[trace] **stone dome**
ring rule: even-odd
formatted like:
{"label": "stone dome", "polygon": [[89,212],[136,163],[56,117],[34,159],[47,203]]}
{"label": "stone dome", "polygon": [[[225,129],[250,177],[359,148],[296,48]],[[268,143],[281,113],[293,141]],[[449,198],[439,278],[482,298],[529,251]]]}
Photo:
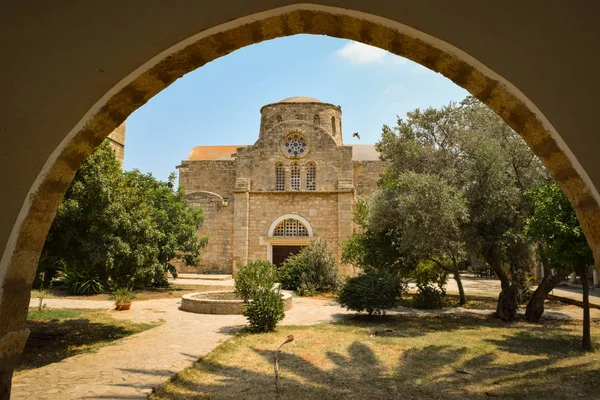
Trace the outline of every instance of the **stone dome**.
{"label": "stone dome", "polygon": [[278,103],[321,103],[321,101],[315,98],[308,97],[302,96],[293,96],[295,97],[290,97],[282,100]]}

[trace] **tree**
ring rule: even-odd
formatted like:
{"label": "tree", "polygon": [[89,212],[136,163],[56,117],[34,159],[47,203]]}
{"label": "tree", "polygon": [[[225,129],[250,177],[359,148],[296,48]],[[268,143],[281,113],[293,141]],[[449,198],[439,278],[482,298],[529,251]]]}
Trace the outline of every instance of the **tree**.
{"label": "tree", "polygon": [[527,232],[539,245],[539,251],[543,261],[545,274],[544,278],[534,293],[527,307],[526,314],[527,321],[538,321],[544,310],[544,301],[551,290],[573,270],[580,274],[583,285],[584,318],[583,325],[583,348],[590,351],[592,347],[590,332],[589,297],[589,289],[587,279],[587,267],[594,262],[593,255],[574,211],[568,199],[557,183],[553,182],[535,187],[529,194],[533,210],[532,216],[528,219]]}
{"label": "tree", "polygon": [[[399,118],[396,128],[384,127],[381,141],[376,145],[383,158],[389,165],[381,181],[392,180],[406,171],[439,176],[463,195],[467,206],[469,218],[461,229],[461,236],[469,252],[482,256],[494,271],[501,282],[502,290],[499,296],[496,315],[505,320],[515,320],[518,303],[518,297],[525,285],[525,271],[529,265],[531,244],[524,232],[525,222],[530,212],[526,192],[532,187],[549,178],[544,168],[520,137],[490,110],[472,97],[468,97],[458,105],[453,103],[439,109],[416,110],[407,114],[406,120]],[[509,264],[509,273],[503,268]]]}
{"label": "tree", "polygon": [[373,202],[368,225],[377,233],[385,233],[390,236],[399,254],[409,255],[418,262],[429,261],[446,273],[452,274],[457,283],[461,305],[467,303],[460,276],[459,267],[460,260],[465,257],[465,247],[462,235],[462,226],[468,221],[468,213],[465,199],[457,188],[438,175],[427,173],[417,173],[408,171],[400,174],[392,179],[388,177],[382,179],[380,192]]}
{"label": "tree", "polygon": [[145,175],[137,171],[123,173],[109,144],[104,142],[86,161],[78,171],[59,207],[42,252],[41,265],[57,264],[57,259],[64,266],[63,273],[68,288],[77,293],[105,291],[112,287],[131,287],[149,285],[165,285],[164,274],[173,258],[180,258],[192,265],[197,262],[200,248],[206,244],[206,239],[198,239],[196,231],[203,221],[202,210],[191,208],[185,200],[182,189],[173,191],[174,175],[170,177],[168,182],[160,182],[150,175]]}

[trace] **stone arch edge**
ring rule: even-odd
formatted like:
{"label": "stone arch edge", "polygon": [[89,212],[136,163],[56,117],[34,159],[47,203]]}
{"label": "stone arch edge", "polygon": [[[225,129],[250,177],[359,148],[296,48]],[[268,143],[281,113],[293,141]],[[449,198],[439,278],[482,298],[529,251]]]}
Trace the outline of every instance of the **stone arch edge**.
{"label": "stone arch edge", "polygon": [[297,220],[303,224],[306,228],[308,232],[308,237],[313,237],[313,230],[311,224],[303,217],[296,214],[285,214],[275,219],[270,226],[268,232],[268,237],[272,237],[274,233],[275,228],[279,225],[279,223],[287,219],[293,219]]}
{"label": "stone arch edge", "polygon": [[351,10],[310,4],[297,4],[271,10],[234,20],[203,31],[166,50],[141,66],[107,92],[83,117],[49,158],[32,186],[16,220],[0,261],[0,350],[0,359],[7,359],[6,345],[13,349],[18,348],[24,339],[15,340],[13,333],[21,332],[26,317],[28,294],[41,248],[58,206],[76,171],[90,153],[118,126],[134,111],[177,79],[213,60],[245,46],[280,37],[303,33],[319,34],[353,40],[381,48],[414,61],[447,77],[494,110],[504,121],[520,134],[557,180],[573,205],[597,260],[600,259],[600,220],[599,195],[592,182],[559,135],[537,107],[521,92],[509,82],[467,54],[449,44],[402,24],[380,17]]}

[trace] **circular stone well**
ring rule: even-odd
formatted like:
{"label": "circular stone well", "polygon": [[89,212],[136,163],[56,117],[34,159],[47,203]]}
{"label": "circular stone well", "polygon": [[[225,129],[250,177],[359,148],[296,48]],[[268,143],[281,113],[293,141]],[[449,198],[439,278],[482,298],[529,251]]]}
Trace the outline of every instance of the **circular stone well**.
{"label": "circular stone well", "polygon": [[[181,306],[181,310],[203,314],[219,314],[223,315],[242,314],[244,310],[244,305],[243,300],[238,297],[233,291],[216,291],[212,292],[191,293],[182,296]],[[281,293],[285,311],[290,310],[293,306],[291,293]]]}

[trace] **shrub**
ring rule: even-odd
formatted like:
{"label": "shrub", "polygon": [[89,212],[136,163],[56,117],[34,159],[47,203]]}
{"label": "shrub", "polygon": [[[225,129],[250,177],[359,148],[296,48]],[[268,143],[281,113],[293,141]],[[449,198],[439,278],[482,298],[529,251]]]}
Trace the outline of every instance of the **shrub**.
{"label": "shrub", "polygon": [[116,304],[126,304],[131,302],[134,297],[134,295],[126,288],[119,288],[114,291],[112,296],[115,301]]}
{"label": "shrub", "polygon": [[355,277],[347,279],[340,292],[338,300],[343,307],[358,312],[367,311],[369,315],[380,314],[387,309],[393,308],[397,306],[403,289],[403,284],[398,275],[381,270],[379,271],[370,269]]}
{"label": "shrub", "polygon": [[65,289],[70,293],[78,295],[91,295],[105,292],[106,288],[103,284],[101,279],[96,275],[82,271],[78,271],[65,269],[63,276],[63,284]]}
{"label": "shrub", "polygon": [[446,297],[445,289],[442,287],[429,284],[417,284],[418,289],[418,293],[413,297],[412,303],[413,307],[421,309],[436,309],[443,308],[445,301],[445,295]]}
{"label": "shrub", "polygon": [[277,272],[276,268],[272,263],[264,261],[256,261],[243,266],[239,269],[235,279],[235,292],[244,300],[248,300],[252,299],[255,293],[264,290],[271,290],[276,282],[277,280]]}
{"label": "shrub", "polygon": [[253,330],[261,332],[266,332],[273,331],[279,321],[283,319],[285,315],[284,310],[284,304],[282,299],[280,290],[278,288],[269,290],[261,290],[254,293],[252,299],[247,303],[244,315],[248,320]]}
{"label": "shrub", "polygon": [[296,255],[288,258],[280,270],[280,277],[283,288],[291,290],[295,290],[302,296],[326,292],[335,292],[339,289],[340,283],[336,264],[332,254],[329,249],[326,240],[318,238],[311,241],[310,245],[303,249]]}
{"label": "shrub", "polygon": [[248,320],[250,325],[253,330],[265,332],[273,330],[279,321],[283,319],[285,315],[284,310],[284,305],[279,287],[274,288],[277,278],[277,271],[274,265],[268,262],[258,261],[241,267],[235,279],[235,291],[244,301],[246,305],[244,315]]}

